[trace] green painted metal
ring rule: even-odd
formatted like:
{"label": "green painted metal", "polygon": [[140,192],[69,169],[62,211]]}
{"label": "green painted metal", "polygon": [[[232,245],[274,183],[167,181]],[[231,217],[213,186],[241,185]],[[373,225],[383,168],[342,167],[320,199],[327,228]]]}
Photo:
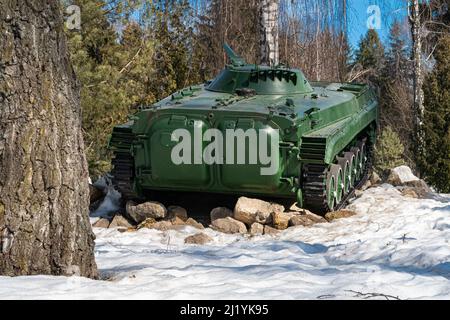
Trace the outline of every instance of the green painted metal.
{"label": "green painted metal", "polygon": [[[146,107],[130,117],[131,121],[126,124],[115,127],[109,145],[115,152],[127,153],[134,157],[134,189],[137,194],[150,190],[194,191],[298,198],[302,201],[302,168],[307,163],[331,164],[342,151],[354,142],[358,136],[365,132],[373,139],[377,121],[378,104],[375,94],[368,86],[361,84],[325,83],[309,83],[299,69],[275,68],[247,64],[228,47],[225,47],[232,63],[211,82],[183,89],[156,103]],[[204,133],[208,129],[214,128],[224,132],[228,129],[262,129],[270,132],[278,128],[280,135],[278,153],[279,165],[276,174],[268,176],[261,175],[262,164],[174,164],[171,159],[171,152],[175,144],[171,139],[172,133],[179,128],[185,129],[194,136],[196,132]],[[203,142],[202,149],[210,143]]]}

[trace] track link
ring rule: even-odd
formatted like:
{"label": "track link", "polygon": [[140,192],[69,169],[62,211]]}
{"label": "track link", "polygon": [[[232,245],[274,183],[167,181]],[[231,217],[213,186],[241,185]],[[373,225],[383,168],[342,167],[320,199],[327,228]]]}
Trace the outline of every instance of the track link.
{"label": "track link", "polygon": [[135,192],[133,187],[134,173],[134,158],[128,153],[124,153],[116,152],[114,157],[112,161],[113,168],[111,172],[112,176],[112,181],[113,185],[122,195],[122,199],[136,199],[139,197]]}
{"label": "track link", "polygon": [[315,213],[324,214],[331,211],[335,211],[343,209],[354,196],[356,190],[360,189],[368,180],[371,174],[372,168],[372,149],[370,145],[365,145],[366,149],[367,162],[366,162],[362,172],[361,177],[349,191],[343,196],[341,200],[333,209],[329,208],[327,197],[327,187],[326,180],[331,166],[326,164],[308,164],[304,166],[303,181],[303,194],[305,207]]}

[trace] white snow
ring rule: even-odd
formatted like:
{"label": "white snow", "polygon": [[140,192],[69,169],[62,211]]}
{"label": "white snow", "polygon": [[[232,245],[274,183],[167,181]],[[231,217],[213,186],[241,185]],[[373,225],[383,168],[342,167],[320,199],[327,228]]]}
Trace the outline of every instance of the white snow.
{"label": "white snow", "polygon": [[366,190],[363,195],[347,208],[356,211],[358,215],[331,223],[319,224],[309,228],[301,227],[290,229],[275,237],[261,236],[252,238],[221,234],[209,229],[203,231],[214,238],[214,243],[202,246],[185,245],[183,241],[185,237],[199,231],[191,227],[178,231],[161,232],[142,228],[139,232],[122,233],[109,229],[96,229],[96,259],[103,281],[97,281],[76,277],[63,277],[41,276],[9,278],[0,276],[0,298],[11,299],[64,298],[85,299],[325,299],[358,299],[370,297],[384,299],[380,294],[406,299],[450,299],[450,195],[436,195],[431,199],[413,199],[404,197],[394,188],[388,185]]}

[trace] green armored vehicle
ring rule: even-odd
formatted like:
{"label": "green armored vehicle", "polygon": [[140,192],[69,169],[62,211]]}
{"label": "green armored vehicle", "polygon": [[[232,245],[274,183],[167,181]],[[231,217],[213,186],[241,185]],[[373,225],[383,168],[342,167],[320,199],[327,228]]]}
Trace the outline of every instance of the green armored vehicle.
{"label": "green armored vehicle", "polygon": [[183,191],[286,198],[296,199],[299,206],[321,213],[339,209],[353,192],[364,183],[369,173],[372,147],[375,141],[378,103],[375,94],[368,86],[360,84],[325,83],[309,83],[300,70],[287,68],[282,66],[272,67],[248,64],[225,44],[225,49],[231,63],[213,80],[201,85],[188,87],[150,106],[144,107],[130,118],[130,122],[115,127],[109,144],[114,153],[112,176],[114,184],[125,199],[142,198],[150,191]]}

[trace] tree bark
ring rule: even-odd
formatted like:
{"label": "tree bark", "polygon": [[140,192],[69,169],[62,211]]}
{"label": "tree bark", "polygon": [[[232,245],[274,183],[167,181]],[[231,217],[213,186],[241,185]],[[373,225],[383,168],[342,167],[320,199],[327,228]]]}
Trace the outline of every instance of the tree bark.
{"label": "tree bark", "polygon": [[278,27],[279,7],[279,0],[260,0],[260,54],[261,64],[268,65],[275,65],[275,66],[279,64],[279,31]]}
{"label": "tree bark", "polygon": [[416,147],[416,151],[419,155],[423,153],[423,146],[424,142],[423,135],[424,101],[423,85],[422,56],[422,37],[421,30],[420,7],[419,0],[412,0],[409,7],[409,20],[411,25],[413,42],[413,53],[414,67],[413,76],[414,98],[414,109],[413,111],[414,117],[416,141],[415,140]]}
{"label": "tree bark", "polygon": [[0,274],[13,276],[38,274],[77,275],[95,278],[98,274],[94,258],[94,238],[88,218],[88,174],[81,128],[81,119],[79,87],[69,61],[61,14],[58,0],[0,0],[0,118]]}

